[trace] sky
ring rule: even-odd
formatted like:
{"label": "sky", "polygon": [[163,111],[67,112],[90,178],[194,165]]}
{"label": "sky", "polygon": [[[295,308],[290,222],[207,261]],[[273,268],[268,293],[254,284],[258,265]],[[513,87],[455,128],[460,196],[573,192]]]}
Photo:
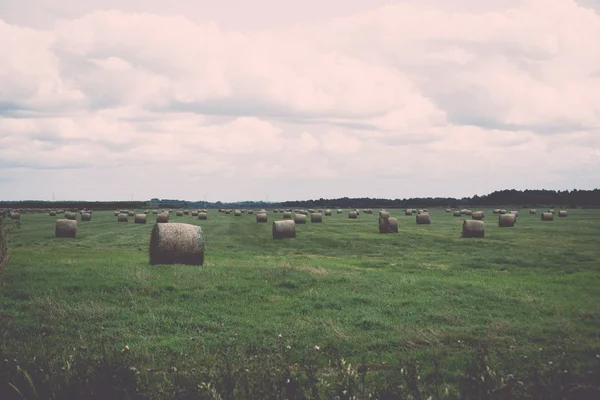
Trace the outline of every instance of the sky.
{"label": "sky", "polygon": [[505,189],[592,189],[600,187],[600,0],[417,0],[307,0],[300,2],[273,0],[236,1],[180,0],[0,0],[0,99],[0,200],[147,200],[151,198],[220,201],[265,200],[275,201],[345,197],[464,197]]}

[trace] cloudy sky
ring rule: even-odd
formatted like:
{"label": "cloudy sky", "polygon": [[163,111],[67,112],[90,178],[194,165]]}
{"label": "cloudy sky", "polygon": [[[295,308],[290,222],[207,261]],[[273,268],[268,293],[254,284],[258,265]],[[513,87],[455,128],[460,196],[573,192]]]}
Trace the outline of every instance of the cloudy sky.
{"label": "cloudy sky", "polygon": [[301,2],[274,0],[171,0],[0,0],[0,147],[0,200],[36,199],[57,200],[145,200],[152,197],[215,201],[311,199],[347,196],[399,198],[422,196],[469,196],[506,188],[589,189],[600,187],[600,0],[403,0],[305,0]]}

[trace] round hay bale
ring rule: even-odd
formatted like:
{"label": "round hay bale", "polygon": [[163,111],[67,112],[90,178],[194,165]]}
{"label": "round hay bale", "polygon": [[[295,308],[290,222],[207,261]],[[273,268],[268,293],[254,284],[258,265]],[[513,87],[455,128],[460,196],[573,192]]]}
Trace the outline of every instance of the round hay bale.
{"label": "round hay bale", "polygon": [[224,214],[228,214],[227,215],[231,214],[231,210],[230,209],[226,209],[225,211],[224,209]]}
{"label": "round hay bale", "polygon": [[291,219],[292,217],[292,213],[287,211],[283,213],[283,219]]}
{"label": "round hay bale", "polygon": [[424,213],[428,213],[428,209],[426,208],[425,208],[421,210],[423,214]]}
{"label": "round hay bale", "polygon": [[405,216],[411,216],[413,215],[412,210],[413,209],[406,209],[405,212]]}
{"label": "round hay bale", "polygon": [[276,213],[280,212],[276,209],[271,210],[274,212],[272,213]]}
{"label": "round hay bale", "polygon": [[379,213],[379,218],[383,218],[386,219],[390,217],[390,213],[388,211],[384,210],[380,210]]}
{"label": "round hay bale", "polygon": [[456,217],[461,217],[462,215],[462,211],[460,210],[456,210],[453,212],[453,216]]}
{"label": "round hay bale", "polygon": [[136,215],[134,211],[129,211],[128,216],[135,217],[135,215]]}
{"label": "round hay bale", "polygon": [[493,212],[493,214],[500,214],[500,209],[494,209]]}
{"label": "round hay bale", "polygon": [[56,221],[55,232],[55,237],[66,238],[75,238],[77,231],[77,221],[68,219],[60,219]]}
{"label": "round hay bale", "polygon": [[296,226],[294,220],[282,220],[280,221],[274,221],[273,224],[272,231],[273,239],[288,238],[296,238]]}
{"label": "round hay bale", "polygon": [[471,214],[473,220],[483,220],[484,218],[484,212],[482,211],[475,211],[477,212],[473,212],[472,215]]}
{"label": "round hay bale", "polygon": [[313,212],[314,214],[315,210],[311,208],[310,209],[309,207],[308,212],[312,214]]}
{"label": "round hay bale", "polygon": [[183,216],[183,211],[177,211],[176,214],[176,216]]}
{"label": "round hay bale", "polygon": [[198,215],[198,219],[201,220],[207,220],[208,218],[208,213],[204,212],[199,212]]}
{"label": "round hay bale", "polygon": [[358,213],[355,211],[349,211],[348,214],[348,218],[351,219],[357,219],[358,217]]}
{"label": "round hay bale", "polygon": [[145,214],[149,214],[149,210],[145,210],[144,213]]}
{"label": "round hay bale", "polygon": [[337,209],[336,213],[337,211],[337,214],[340,214],[344,211],[341,209]]}
{"label": "round hay bale", "polygon": [[545,212],[541,214],[541,221],[553,221],[554,214],[550,212]]}
{"label": "round hay bale", "polygon": [[320,213],[312,213],[311,216],[311,223],[322,223],[323,219],[323,215]]}
{"label": "round hay bale", "polygon": [[537,213],[536,209],[530,209],[529,212],[530,215],[535,215]]}
{"label": "round hay bale", "polygon": [[156,221],[156,223],[168,223],[169,221],[169,214],[166,212],[162,212],[164,213],[157,214]]}
{"label": "round hay bale", "polygon": [[511,210],[510,213],[511,214],[515,215],[515,217],[518,217],[519,215],[518,211],[514,210]]}
{"label": "round hay bale", "polygon": [[91,221],[92,214],[90,213],[82,213],[81,216],[81,221]]}
{"label": "round hay bale", "polygon": [[416,215],[416,223],[419,224],[430,224],[430,217],[428,213],[422,213]]}
{"label": "round hay bale", "polygon": [[158,210],[152,210],[152,214],[155,215],[157,215],[158,214]]}
{"label": "round hay bale", "polygon": [[467,209],[463,209],[462,211],[461,209],[461,214],[464,215],[468,216],[472,216],[472,210]]}
{"label": "round hay bale", "polygon": [[128,222],[128,214],[122,213],[118,215],[117,220],[119,222]]}
{"label": "round hay bale", "polygon": [[49,214],[49,216],[56,216],[56,211],[50,211]]}
{"label": "round hay bale", "polygon": [[324,216],[330,216],[332,215],[332,211],[330,209],[326,209],[324,214],[326,215]]}
{"label": "round hay bale", "polygon": [[445,211],[446,213],[450,213],[453,211],[449,208],[446,208]]}
{"label": "round hay bale", "polygon": [[189,215],[190,214],[189,210],[185,209],[187,210],[183,210],[183,214],[185,215]]}
{"label": "round hay bale", "polygon": [[297,224],[306,224],[307,222],[307,216],[304,214],[295,214],[294,218],[294,222]]}
{"label": "round hay bale", "polygon": [[256,214],[256,222],[259,223],[266,223],[268,218],[266,212],[260,212]]}
{"label": "round hay bale", "polygon": [[155,224],[151,234],[149,253],[150,257],[150,264],[172,264],[203,265],[205,253],[204,235],[200,226],[182,223],[170,223],[168,224]]}
{"label": "round hay bale", "polygon": [[503,214],[499,216],[498,225],[500,227],[513,227],[515,224],[516,220],[516,216],[513,214]]}
{"label": "round hay bale", "polygon": [[558,215],[560,217],[567,217],[567,211],[565,210],[559,210]]}
{"label": "round hay bale", "polygon": [[485,233],[484,226],[484,222],[477,220],[464,220],[462,226],[462,238],[483,238]]}
{"label": "round hay bale", "polygon": [[380,216],[379,221],[379,233],[385,234],[388,233],[398,233],[398,221],[395,217],[381,218]]}
{"label": "round hay bale", "polygon": [[145,214],[136,214],[135,217],[134,223],[139,224],[146,224],[147,215]]}
{"label": "round hay bale", "polygon": [[235,209],[234,215],[237,217],[241,216],[242,214],[241,210],[237,209],[236,211]]}
{"label": "round hay bale", "polygon": [[195,210],[194,211],[193,210],[191,214],[193,217],[197,217],[199,213],[199,212]]}
{"label": "round hay bale", "polygon": [[548,209],[548,213],[549,212],[553,214],[555,213],[555,209]]}
{"label": "round hay bale", "polygon": [[504,209],[500,209],[499,212],[500,216],[501,215],[507,214],[507,211]]}
{"label": "round hay bale", "polygon": [[116,210],[118,211],[114,211],[114,216],[118,216],[120,213],[120,211]]}
{"label": "round hay bale", "polygon": [[65,215],[65,219],[72,220],[76,220],[77,216],[77,214],[73,212],[66,212]]}
{"label": "round hay bale", "polygon": [[248,210],[247,214],[249,215],[253,215],[254,214],[254,210]]}

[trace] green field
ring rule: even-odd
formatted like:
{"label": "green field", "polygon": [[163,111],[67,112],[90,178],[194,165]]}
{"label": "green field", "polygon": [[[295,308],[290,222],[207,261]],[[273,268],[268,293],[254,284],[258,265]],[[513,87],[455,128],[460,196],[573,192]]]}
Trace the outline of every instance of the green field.
{"label": "green field", "polygon": [[[207,242],[204,266],[148,265],[148,244],[153,224],[118,223],[112,212],[95,212],[91,222],[78,222],[77,239],[54,238],[54,216],[22,214],[20,228],[9,232],[10,263],[2,273],[0,296],[0,345],[8,363],[31,363],[34,357],[61,364],[73,357],[108,357],[115,362],[135,366],[146,386],[158,388],[178,385],[215,357],[235,345],[240,354],[266,354],[278,349],[287,355],[289,363],[313,361],[327,369],[326,361],[337,357],[376,372],[388,366],[418,360],[423,370],[423,384],[432,379],[430,359],[439,358],[443,372],[445,396],[452,397],[476,346],[485,346],[497,355],[496,360],[517,375],[521,356],[545,365],[557,364],[562,353],[568,354],[575,369],[600,355],[600,210],[570,210],[568,217],[546,222],[522,209],[515,228],[499,228],[491,209],[485,209],[485,239],[461,239],[461,218],[455,217],[441,209],[430,209],[431,225],[416,225],[414,216],[405,216],[401,210],[389,210],[399,221],[399,234],[378,234],[377,212],[351,220],[345,214],[334,214],[318,224],[297,225],[296,239],[272,240],[271,223],[282,215],[269,213],[269,224],[256,224],[254,214],[237,217],[210,210],[208,221],[171,215],[171,221],[201,225]],[[161,379],[151,377],[162,372]]]}

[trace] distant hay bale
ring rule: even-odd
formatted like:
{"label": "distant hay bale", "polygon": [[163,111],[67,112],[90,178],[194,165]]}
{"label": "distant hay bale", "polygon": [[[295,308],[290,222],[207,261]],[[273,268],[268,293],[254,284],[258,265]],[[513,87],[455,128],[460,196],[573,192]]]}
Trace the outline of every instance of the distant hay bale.
{"label": "distant hay bale", "polygon": [[431,220],[430,219],[430,215],[427,213],[416,214],[416,224],[430,224]]}
{"label": "distant hay bale", "polygon": [[550,209],[547,211],[553,214],[555,213],[555,209]]}
{"label": "distant hay bale", "polygon": [[128,214],[122,213],[117,216],[117,221],[120,222],[128,222]]}
{"label": "distant hay bale", "polygon": [[379,218],[383,218],[385,219],[390,217],[390,213],[388,211],[384,210],[380,210],[379,213]]}
{"label": "distant hay bale", "polygon": [[128,216],[135,217],[135,212],[133,211],[129,211]]}
{"label": "distant hay bale", "polygon": [[366,214],[372,214],[373,212],[373,210],[369,208],[370,209],[365,209],[364,212]]}
{"label": "distant hay bale", "polygon": [[516,216],[513,214],[503,214],[499,216],[498,225],[500,227],[513,227],[515,224],[516,220]]}
{"label": "distant hay bale", "polygon": [[541,220],[544,221],[553,221],[554,214],[550,212],[545,212],[541,214]]}
{"label": "distant hay bale", "polygon": [[225,211],[224,209],[224,214],[231,214],[231,210],[230,209],[226,209]]}
{"label": "distant hay bale", "polygon": [[162,212],[164,213],[157,214],[156,221],[158,223],[168,223],[169,221],[169,214],[166,212]]}
{"label": "distant hay bale", "polygon": [[379,233],[385,234],[390,233],[398,233],[398,221],[395,217],[381,218],[380,216],[379,221]]}
{"label": "distant hay bale", "polygon": [[291,219],[292,217],[292,213],[287,211],[283,213],[283,219]]}
{"label": "distant hay bale", "polygon": [[82,213],[81,216],[81,221],[91,221],[92,214],[90,213]]}
{"label": "distant hay bale", "polygon": [[77,221],[68,219],[60,219],[56,221],[55,230],[55,236],[61,238],[75,238],[77,231]]}
{"label": "distant hay bale", "polygon": [[294,222],[297,224],[306,224],[307,222],[307,216],[304,214],[300,214],[298,213],[294,215]]}
{"label": "distant hay bale", "polygon": [[464,220],[462,226],[462,238],[483,238],[485,233],[484,225],[484,221],[474,220]]}
{"label": "distant hay bale", "polygon": [[234,215],[237,217],[242,215],[242,214],[241,210],[237,209],[236,211],[235,209]]}
{"label": "distant hay bale", "polygon": [[271,210],[274,212],[272,213],[276,213],[280,212],[276,209]]}
{"label": "distant hay bale", "polygon": [[259,223],[266,223],[268,218],[267,217],[267,213],[260,212],[256,214],[256,222]]}
{"label": "distant hay bale", "polygon": [[158,213],[158,211],[156,210],[152,210],[152,214],[157,215]]}
{"label": "distant hay bale", "polygon": [[191,212],[191,216],[196,217],[198,216],[199,212],[196,210],[195,210]]}
{"label": "distant hay bale", "polygon": [[405,212],[405,216],[412,216],[413,212],[412,214],[412,209],[406,209]]}
{"label": "distant hay bale", "polygon": [[500,209],[499,212],[500,216],[501,215],[507,214],[507,210],[503,209]]}
{"label": "distant hay bale", "polygon": [[418,212],[418,210],[414,208],[412,209],[411,210],[413,214],[417,214]]}
{"label": "distant hay bale", "polygon": [[149,210],[145,210],[144,213],[145,214],[149,214]]}
{"label": "distant hay bale", "polygon": [[274,221],[273,224],[272,231],[273,239],[290,238],[296,238],[296,223],[292,220],[282,220],[280,221]]}
{"label": "distant hay bale", "polygon": [[559,210],[558,215],[560,217],[567,217],[567,211],[565,210]]}
{"label": "distant hay bale", "polygon": [[189,210],[185,209],[184,211],[183,209],[183,215],[189,215],[190,214]]}
{"label": "distant hay bale", "polygon": [[184,216],[183,211],[177,211],[176,214],[176,216],[183,216],[183,214]]}
{"label": "distant hay bale", "polygon": [[204,212],[199,212],[198,215],[198,219],[201,220],[207,220],[208,218],[208,213]]}
{"label": "distant hay bale", "polygon": [[326,215],[324,216],[330,216],[332,215],[332,211],[330,209],[326,209],[324,214]]}
{"label": "distant hay bale", "polygon": [[537,213],[536,209],[530,209],[529,212],[530,215],[535,215]]}
{"label": "distant hay bale", "polygon": [[494,209],[493,212],[493,214],[500,214],[500,209]]}
{"label": "distant hay bale", "polygon": [[336,213],[337,211],[337,214],[339,214],[343,213],[343,210],[341,209],[337,209]]}
{"label": "distant hay bale", "polygon": [[120,211],[116,210],[118,211],[114,211],[114,216],[118,216],[120,213]]}
{"label": "distant hay bale", "polygon": [[310,209],[309,207],[308,212],[312,214],[313,212],[314,214],[315,210],[311,208]]}
{"label": "distant hay bale", "polygon": [[66,212],[65,215],[65,219],[72,220],[76,220],[77,218],[77,214],[73,212]]}
{"label": "distant hay bale", "polygon": [[150,247],[149,251],[150,257],[150,264],[174,264],[203,265],[205,252],[204,235],[200,226],[182,223],[170,223],[168,224],[155,224],[151,234]]}
{"label": "distant hay bale", "polygon": [[139,224],[146,224],[147,216],[146,214],[136,214],[135,217],[134,223]]}
{"label": "distant hay bale", "polygon": [[467,209],[463,209],[462,211],[461,209],[461,214],[464,215],[468,216],[472,216],[472,210]]}
{"label": "distant hay bale", "polygon": [[511,210],[510,213],[511,214],[515,215],[515,217],[518,217],[519,215],[518,211],[514,210]]}
{"label": "distant hay bale", "polygon": [[323,219],[323,215],[320,213],[312,213],[311,216],[311,223],[322,223]]}
{"label": "distant hay bale", "polygon": [[249,215],[253,215],[254,214],[254,210],[248,210],[247,214]]}
{"label": "distant hay bale", "polygon": [[460,217],[462,216],[462,212],[460,210],[456,210],[453,212],[453,216],[456,217]]}
{"label": "distant hay bale", "polygon": [[358,217],[358,212],[354,211],[349,211],[348,214],[348,218],[351,219],[357,219]]}
{"label": "distant hay bale", "polygon": [[471,214],[473,220],[483,220],[484,218],[484,212],[482,211],[475,211],[477,212],[473,212],[472,215]]}
{"label": "distant hay bale", "polygon": [[426,208],[425,208],[421,210],[421,213],[428,213],[428,209]]}
{"label": "distant hay bale", "polygon": [[50,211],[49,214],[49,216],[56,216],[56,211]]}
{"label": "distant hay bale", "polygon": [[446,208],[445,211],[446,213],[450,213],[453,211],[449,208]]}
{"label": "distant hay bale", "polygon": [[10,219],[13,220],[20,220],[21,216],[20,212],[13,212],[11,213],[10,214]]}

